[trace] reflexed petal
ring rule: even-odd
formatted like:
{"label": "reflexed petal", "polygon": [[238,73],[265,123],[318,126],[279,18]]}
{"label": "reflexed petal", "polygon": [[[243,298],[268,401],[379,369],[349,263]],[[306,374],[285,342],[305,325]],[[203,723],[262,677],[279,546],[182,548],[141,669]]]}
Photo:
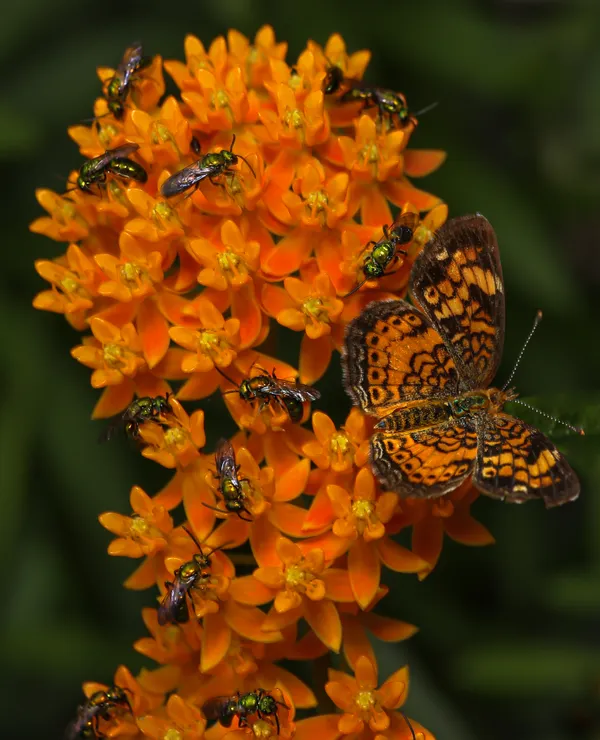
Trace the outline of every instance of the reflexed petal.
{"label": "reflexed petal", "polygon": [[379,586],[381,571],[380,559],[374,543],[367,543],[360,537],[353,543],[348,556],[348,568],[351,586],[357,602],[362,609],[366,608],[373,599]]}
{"label": "reflexed petal", "polygon": [[325,599],[320,601],[315,601],[305,600],[304,605],[304,614],[306,621],[322,642],[331,650],[336,653],[340,650],[342,638],[342,628],[339,614],[334,604],[330,601]]}

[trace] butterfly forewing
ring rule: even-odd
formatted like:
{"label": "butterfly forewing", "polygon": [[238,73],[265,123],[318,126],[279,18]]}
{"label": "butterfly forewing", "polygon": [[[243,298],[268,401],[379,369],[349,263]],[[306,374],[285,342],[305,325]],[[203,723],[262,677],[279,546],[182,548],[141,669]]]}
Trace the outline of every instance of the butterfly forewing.
{"label": "butterfly forewing", "polygon": [[411,292],[444,340],[459,372],[462,390],[486,388],[494,378],[502,355],[505,320],[505,300],[498,246],[494,230],[483,216],[476,214],[451,220],[440,229],[415,260],[411,277]]}
{"label": "butterfly forewing", "polygon": [[380,301],[369,304],[363,312],[348,324],[343,359],[343,367],[347,390],[354,402],[366,412],[378,416],[385,416],[401,404],[420,400],[450,398],[458,392],[458,376],[452,359],[438,332],[432,327],[423,313],[406,302],[400,301]]}

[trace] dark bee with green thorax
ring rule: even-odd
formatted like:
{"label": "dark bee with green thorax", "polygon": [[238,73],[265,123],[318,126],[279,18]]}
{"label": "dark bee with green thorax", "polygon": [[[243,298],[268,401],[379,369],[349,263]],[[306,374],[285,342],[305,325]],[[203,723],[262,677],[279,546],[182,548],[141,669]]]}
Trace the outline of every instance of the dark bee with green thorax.
{"label": "dark bee with green thorax", "polygon": [[103,442],[110,440],[116,432],[122,429],[129,438],[135,440],[139,439],[139,428],[141,424],[150,421],[160,421],[159,417],[169,414],[172,411],[169,403],[169,393],[166,396],[146,397],[137,398],[128,406],[122,414],[115,419],[105,430],[100,437],[100,441]]}
{"label": "dark bee with green thorax", "polygon": [[80,168],[76,183],[77,187],[84,192],[93,193],[93,185],[104,187],[108,172],[124,180],[133,180],[143,183],[147,182],[147,173],[141,165],[128,158],[128,156],[139,149],[139,144],[127,144],[116,148],[105,151],[102,155],[86,161]]}
{"label": "dark bee with green thorax", "polygon": [[189,599],[193,607],[194,602],[192,593],[194,589],[201,589],[211,578],[211,561],[210,556],[215,550],[205,554],[199,542],[191,531],[184,527],[184,529],[198,548],[199,552],[195,554],[191,560],[181,565],[174,573],[174,581],[164,582],[167,591],[159,606],[157,616],[159,625],[184,623],[190,620],[186,600]]}
{"label": "dark bee with green thorax", "polygon": [[325,95],[331,95],[337,93],[341,88],[345,80],[343,70],[338,66],[331,64],[329,64],[326,70],[325,77],[322,84],[322,90]]}
{"label": "dark bee with green thorax", "polygon": [[325,77],[322,86],[323,94],[328,95],[339,95],[339,99],[342,103],[353,102],[362,102],[363,110],[374,107],[378,109],[379,119],[387,118],[392,126],[395,119],[399,128],[404,128],[410,123],[416,124],[416,117],[410,114],[404,94],[378,87],[367,86],[357,80],[344,77],[343,71],[339,67],[330,64],[327,68]]}
{"label": "dark bee with green thorax", "polygon": [[363,103],[363,109],[377,107],[380,121],[386,117],[392,126],[396,119],[399,128],[403,128],[411,123],[416,124],[416,118],[409,112],[404,94],[377,87],[369,87],[355,84],[351,86],[341,97],[341,102],[354,102],[359,101]]}
{"label": "dark bee with green thorax", "polygon": [[248,402],[258,401],[260,410],[274,402],[286,410],[292,422],[297,422],[301,420],[303,413],[303,403],[305,402],[319,399],[321,394],[311,386],[278,378],[273,374],[268,373],[243,380],[239,387],[239,394],[242,399]]}
{"label": "dark bee with green thorax", "polygon": [[260,719],[268,718],[270,722],[274,719],[277,729],[277,735],[280,731],[280,726],[278,714],[278,706],[288,708],[286,704],[281,701],[276,700],[272,694],[261,688],[257,688],[253,691],[243,694],[238,692],[232,696],[221,696],[208,700],[201,709],[208,720],[217,720],[225,727],[230,727],[234,718],[238,717],[238,728],[249,726],[249,717],[255,715]]}
{"label": "dark bee with green thorax", "polygon": [[[215,454],[216,474],[219,481],[219,491],[223,501],[224,509],[204,504],[206,507],[222,513],[234,513],[241,519],[245,521],[252,521],[251,512],[245,507],[245,496],[242,486],[243,479],[239,479],[238,474],[239,467],[236,463],[234,448],[227,439],[220,439]],[[244,511],[249,517],[244,516]]]}
{"label": "dark bee with green thorax", "polygon": [[118,67],[114,76],[108,81],[105,94],[109,111],[113,114],[116,119],[121,119],[125,111],[125,101],[135,75],[138,71],[147,67],[152,63],[153,57],[143,55],[142,45],[139,43],[135,43],[126,49],[121,62]]}
{"label": "dark bee with green thorax", "polygon": [[364,250],[371,246],[371,250],[363,258],[362,270],[364,277],[350,292],[342,297],[347,297],[358,291],[363,284],[369,280],[380,278],[389,273],[388,268],[398,261],[400,256],[406,256],[407,252],[398,246],[410,243],[413,238],[415,230],[419,222],[419,215],[410,211],[401,216],[391,227],[383,226],[384,237],[377,242],[371,241],[365,245]]}
{"label": "dark bee with green thorax", "polygon": [[231,167],[236,165],[239,159],[244,161],[254,176],[254,170],[243,155],[233,154],[233,147],[235,143],[235,134],[229,150],[225,149],[217,152],[211,152],[203,156],[196,162],[184,168],[167,179],[161,186],[161,194],[165,197],[172,197],[192,188],[196,189],[202,181],[208,178],[213,185],[220,185],[218,177],[231,173]]}
{"label": "dark bee with green thorax", "polygon": [[91,695],[87,701],[78,707],[76,717],[69,725],[65,733],[65,740],[94,740],[100,736],[98,728],[100,718],[107,720],[111,718],[111,711],[117,708],[132,711],[130,703],[126,693],[126,689],[117,686],[113,686],[105,690],[100,690]]}

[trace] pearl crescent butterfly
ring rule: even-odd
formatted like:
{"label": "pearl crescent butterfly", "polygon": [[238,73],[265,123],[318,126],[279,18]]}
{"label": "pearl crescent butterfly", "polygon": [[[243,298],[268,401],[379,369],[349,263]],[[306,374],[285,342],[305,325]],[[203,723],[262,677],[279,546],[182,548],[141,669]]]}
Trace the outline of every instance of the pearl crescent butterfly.
{"label": "pearl crescent butterfly", "polygon": [[516,503],[540,497],[549,508],[578,498],[580,487],[576,474],[554,444],[537,429],[503,411],[504,403],[517,397],[515,391],[489,387],[497,371],[503,348],[505,320],[505,299],[498,245],[494,230],[484,217],[478,214],[453,219],[444,225],[416,258],[411,275],[411,291],[415,306],[403,300],[373,302],[347,326],[343,358],[345,386],[354,403],[379,419],[370,442],[371,466],[384,487],[405,496],[428,498],[448,494],[470,475],[476,488],[489,496]]}

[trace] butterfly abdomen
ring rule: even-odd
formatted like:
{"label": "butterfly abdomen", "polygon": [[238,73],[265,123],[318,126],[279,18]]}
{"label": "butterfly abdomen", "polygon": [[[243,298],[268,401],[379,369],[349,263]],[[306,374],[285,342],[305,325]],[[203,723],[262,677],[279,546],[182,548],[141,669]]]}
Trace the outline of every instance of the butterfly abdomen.
{"label": "butterfly abdomen", "polygon": [[379,429],[384,429],[389,432],[410,432],[430,428],[438,425],[446,421],[453,416],[446,402],[441,402],[435,403],[429,402],[428,404],[413,406],[408,408],[400,409],[385,417],[375,427]]}

